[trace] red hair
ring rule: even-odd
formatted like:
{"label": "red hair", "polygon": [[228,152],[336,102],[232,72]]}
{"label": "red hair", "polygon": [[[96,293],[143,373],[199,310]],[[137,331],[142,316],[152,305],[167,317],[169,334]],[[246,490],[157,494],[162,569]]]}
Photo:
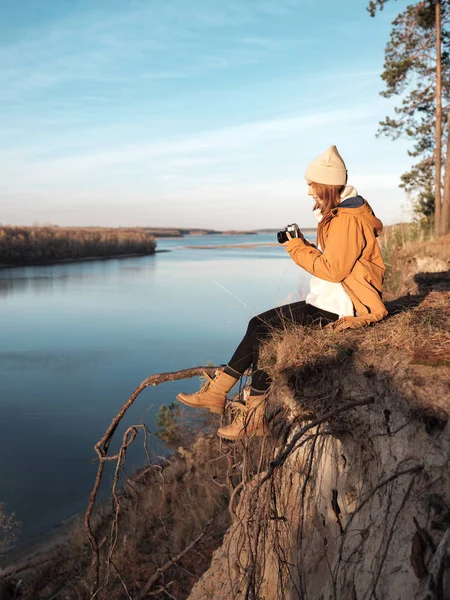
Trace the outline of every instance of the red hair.
{"label": "red hair", "polygon": [[340,202],[340,198],[342,193],[345,188],[345,185],[334,185],[322,184],[314,182],[311,182],[311,186],[313,187],[315,194],[322,202],[321,204],[317,201],[314,207],[314,210],[320,207],[322,215],[326,214],[330,211],[338,206]]}

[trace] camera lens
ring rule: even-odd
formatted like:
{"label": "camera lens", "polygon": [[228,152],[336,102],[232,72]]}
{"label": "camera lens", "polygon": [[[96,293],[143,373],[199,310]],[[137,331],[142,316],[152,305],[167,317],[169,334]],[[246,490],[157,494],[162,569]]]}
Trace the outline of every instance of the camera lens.
{"label": "camera lens", "polygon": [[279,231],[277,234],[277,239],[280,244],[284,243],[284,242],[288,241],[287,234],[286,236],[286,231]]}

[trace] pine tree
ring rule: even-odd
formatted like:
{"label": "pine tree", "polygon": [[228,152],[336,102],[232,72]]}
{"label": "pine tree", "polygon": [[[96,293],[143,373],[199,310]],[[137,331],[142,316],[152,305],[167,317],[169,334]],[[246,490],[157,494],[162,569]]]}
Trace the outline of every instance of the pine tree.
{"label": "pine tree", "polygon": [[[395,139],[403,135],[414,143],[409,155],[419,160],[409,171],[401,176],[401,186],[410,194],[416,214],[428,218],[434,213],[436,235],[447,233],[450,229],[450,166],[444,184],[444,195],[442,199],[442,138],[448,138],[447,114],[450,108],[450,33],[448,29],[450,8],[450,0],[424,0],[408,6],[393,21],[390,39],[385,49],[384,69],[381,76],[386,86],[381,95],[385,97],[401,96],[401,104],[395,108],[395,118],[387,117],[380,124],[379,133]],[[367,8],[373,17],[390,0],[372,0]]]}

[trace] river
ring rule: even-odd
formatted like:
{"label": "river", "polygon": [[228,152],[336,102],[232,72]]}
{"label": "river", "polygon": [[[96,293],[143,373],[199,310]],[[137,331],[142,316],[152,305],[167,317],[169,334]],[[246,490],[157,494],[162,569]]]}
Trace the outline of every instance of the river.
{"label": "river", "polygon": [[[310,277],[292,262],[282,247],[260,245],[274,239],[273,234],[254,235],[214,235],[158,240],[158,250],[170,250],[153,256],[0,270],[0,503],[5,502],[7,512],[14,511],[21,524],[21,541],[41,535],[85,508],[96,468],[93,447],[136,386],[151,374],[210,363],[225,364],[241,338],[250,317],[274,306],[304,298]],[[198,388],[198,380],[171,382],[145,391],[131,410],[118,434],[128,425],[144,420],[152,431],[160,404],[173,402],[178,391],[192,392]],[[128,462],[129,471],[144,464],[144,453],[140,444],[132,449]],[[155,456],[168,451],[153,437],[150,447]],[[187,247],[217,244],[229,247],[206,249]],[[252,244],[243,248],[230,247],[237,244]]]}

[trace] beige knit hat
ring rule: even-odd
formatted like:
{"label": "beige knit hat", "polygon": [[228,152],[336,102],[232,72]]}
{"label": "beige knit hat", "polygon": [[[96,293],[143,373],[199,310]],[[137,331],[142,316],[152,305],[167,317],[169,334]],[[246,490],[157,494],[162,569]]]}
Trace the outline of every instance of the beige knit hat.
{"label": "beige knit hat", "polygon": [[347,180],[347,171],[346,166],[335,145],[332,145],[323,153],[318,157],[307,167],[305,175],[306,179],[318,183],[332,185],[345,185]]}

